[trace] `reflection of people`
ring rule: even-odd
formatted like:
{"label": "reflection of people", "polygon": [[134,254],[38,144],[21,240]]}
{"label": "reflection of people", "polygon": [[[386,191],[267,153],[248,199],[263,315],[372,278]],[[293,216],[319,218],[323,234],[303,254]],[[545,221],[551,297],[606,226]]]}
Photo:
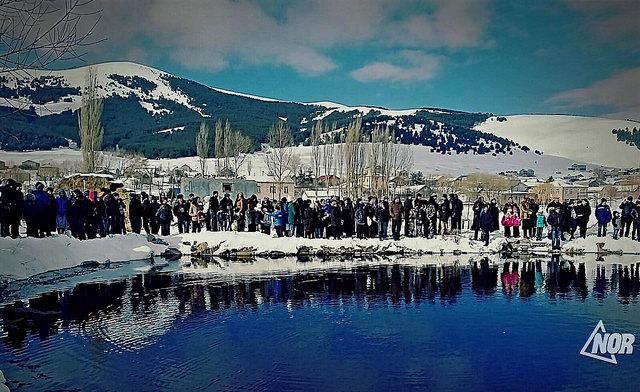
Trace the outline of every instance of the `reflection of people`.
{"label": "reflection of people", "polygon": [[[506,261],[503,265],[503,272],[501,276],[503,291],[507,294],[512,294],[512,293],[519,282],[518,263],[516,262],[511,263]],[[512,264],[512,268],[510,268],[510,264]]]}
{"label": "reflection of people", "polygon": [[497,285],[498,275],[498,267],[489,267],[489,261],[488,257],[485,257],[478,262],[474,262],[471,273],[472,273],[472,289],[475,294],[486,294],[494,291]]}

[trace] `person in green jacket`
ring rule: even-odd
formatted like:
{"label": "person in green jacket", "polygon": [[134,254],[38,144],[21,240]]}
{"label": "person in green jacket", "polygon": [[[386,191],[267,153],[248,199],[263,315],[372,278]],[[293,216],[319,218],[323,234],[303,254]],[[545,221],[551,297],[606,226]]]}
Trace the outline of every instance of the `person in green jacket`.
{"label": "person in green jacket", "polygon": [[295,207],[293,202],[288,202],[287,205],[287,224],[286,235],[289,236],[293,236],[295,231]]}

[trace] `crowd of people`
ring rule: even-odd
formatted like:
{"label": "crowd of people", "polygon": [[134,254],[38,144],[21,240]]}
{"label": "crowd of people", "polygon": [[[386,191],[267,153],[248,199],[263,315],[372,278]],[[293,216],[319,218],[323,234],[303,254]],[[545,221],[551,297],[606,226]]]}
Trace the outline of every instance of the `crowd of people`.
{"label": "crowd of people", "polygon": [[[127,223],[132,232],[166,236],[170,234],[171,225],[175,223],[179,233],[207,231],[240,231],[259,232],[277,237],[292,236],[310,238],[373,238],[398,240],[401,236],[431,238],[437,235],[461,234],[464,204],[457,194],[406,197],[382,198],[370,197],[357,199],[334,197],[313,201],[300,198],[295,200],[246,197],[240,192],[233,200],[228,193],[221,197],[216,190],[210,197],[201,198],[191,194],[186,199],[182,194],[174,198],[130,192],[126,201],[119,193],[105,188],[98,191],[83,191],[76,189],[69,193],[62,189],[57,191],[39,182],[24,195],[21,185],[8,178],[0,184],[0,236],[17,238],[22,220],[26,226],[26,236],[41,237],[68,232],[79,240],[127,233]],[[585,237],[591,215],[595,215],[598,227],[598,236],[607,236],[611,223],[613,239],[625,236],[640,241],[640,197],[634,201],[630,195],[617,209],[610,207],[605,198],[593,209],[587,199],[562,201],[555,199],[542,208],[533,198],[526,197],[517,204],[510,196],[501,207],[495,198],[487,202],[479,196],[470,209],[470,226],[475,240],[481,240],[488,246],[492,234],[502,228],[505,237],[521,237],[541,240],[546,234],[556,249],[568,238]]]}

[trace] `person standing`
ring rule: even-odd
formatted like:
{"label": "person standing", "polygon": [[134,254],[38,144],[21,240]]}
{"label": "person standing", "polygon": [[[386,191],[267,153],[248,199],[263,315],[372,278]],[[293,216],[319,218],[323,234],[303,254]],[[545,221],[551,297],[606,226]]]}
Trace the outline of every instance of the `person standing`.
{"label": "person standing", "polygon": [[542,240],[543,230],[546,224],[544,214],[542,210],[538,210],[536,217],[536,237],[537,241],[541,241]]}
{"label": "person standing", "polygon": [[212,231],[218,231],[218,213],[220,206],[219,195],[218,191],[214,191],[209,201],[208,210],[209,208],[210,226]]}
{"label": "person standing", "polygon": [[620,237],[629,237],[629,234],[632,222],[631,213],[634,209],[633,198],[632,196],[628,196],[626,200],[625,200],[620,204],[621,214],[621,230]]}
{"label": "person standing", "polygon": [[494,219],[488,205],[485,204],[480,212],[479,216],[478,225],[482,232],[482,238],[484,241],[484,246],[489,246],[490,234],[494,224]]}
{"label": "person standing", "polygon": [[606,237],[608,224],[612,219],[612,214],[610,208],[607,203],[607,199],[603,198],[598,206],[596,207],[595,214],[598,224],[598,237]]}
{"label": "person standing", "polygon": [[620,214],[617,210],[613,212],[612,221],[613,233],[613,237],[614,241],[619,239],[620,229]]}
{"label": "person standing", "polygon": [[[390,207],[390,216],[392,224],[392,235],[394,240],[400,240],[400,233],[402,222],[402,218],[404,214],[403,205],[399,197],[395,197]],[[406,225],[405,227],[405,234],[406,232]]]}
{"label": "person standing", "polygon": [[547,224],[550,228],[551,232],[552,245],[552,249],[561,249],[561,218],[559,212],[559,208],[553,208],[549,210],[549,214],[547,220]]}
{"label": "person standing", "polygon": [[167,200],[164,200],[162,204],[158,209],[156,215],[157,221],[160,226],[160,232],[162,236],[168,236],[170,233],[170,225],[173,220],[173,216],[172,209]]}
{"label": "person standing", "polygon": [[50,213],[50,196],[44,189],[44,184],[37,181],[33,194],[35,198],[34,213],[35,217],[34,224],[34,229],[37,237],[41,238],[47,235],[50,226],[48,221]]}
{"label": "person standing", "polygon": [[[140,234],[142,228],[143,222],[143,206],[137,194],[131,192],[129,204],[128,212],[132,233]],[[147,230],[148,228],[148,221],[147,223]]]}
{"label": "person standing", "polygon": [[69,223],[67,218],[67,214],[69,205],[69,200],[64,189],[60,189],[56,198],[56,228],[58,234],[63,234],[69,230]]}
{"label": "person standing", "polygon": [[631,217],[633,226],[632,231],[632,239],[634,239],[639,242],[640,242],[640,200],[637,200],[634,208],[631,213]]}
{"label": "person standing", "polygon": [[407,197],[404,202],[403,210],[404,216],[404,232],[406,237],[410,237],[412,236],[412,232],[409,227],[410,218],[411,212],[413,208],[413,201],[411,196],[407,196]]}
{"label": "person standing", "polygon": [[481,229],[480,224],[480,216],[485,206],[484,199],[482,196],[478,196],[478,197],[474,204],[472,208],[473,214],[473,220],[471,228],[474,232],[474,240],[478,241],[478,234]]}

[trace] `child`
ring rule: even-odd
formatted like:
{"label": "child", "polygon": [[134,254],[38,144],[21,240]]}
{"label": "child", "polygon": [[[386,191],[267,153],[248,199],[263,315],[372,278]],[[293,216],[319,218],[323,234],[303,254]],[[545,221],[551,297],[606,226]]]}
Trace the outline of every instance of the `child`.
{"label": "child", "polygon": [[511,230],[513,218],[513,214],[512,209],[508,209],[504,215],[502,220],[502,224],[504,228],[504,234],[506,238],[510,238],[511,236]]}
{"label": "child", "polygon": [[613,231],[613,238],[614,240],[618,240],[620,231],[620,215],[619,211],[615,211],[614,210],[612,219]]}
{"label": "child", "polygon": [[540,210],[537,215],[536,218],[536,237],[537,241],[541,241],[542,239],[543,229],[546,223],[545,218],[545,217],[542,210]]}
{"label": "child", "polygon": [[512,218],[513,236],[515,238],[519,238],[520,227],[522,222],[519,216],[517,211],[514,211],[513,214]]}
{"label": "child", "polygon": [[271,233],[271,222],[272,218],[270,213],[267,210],[267,208],[263,207],[261,211],[258,211],[256,218],[259,222],[260,224],[261,232],[264,234],[270,235]]}

